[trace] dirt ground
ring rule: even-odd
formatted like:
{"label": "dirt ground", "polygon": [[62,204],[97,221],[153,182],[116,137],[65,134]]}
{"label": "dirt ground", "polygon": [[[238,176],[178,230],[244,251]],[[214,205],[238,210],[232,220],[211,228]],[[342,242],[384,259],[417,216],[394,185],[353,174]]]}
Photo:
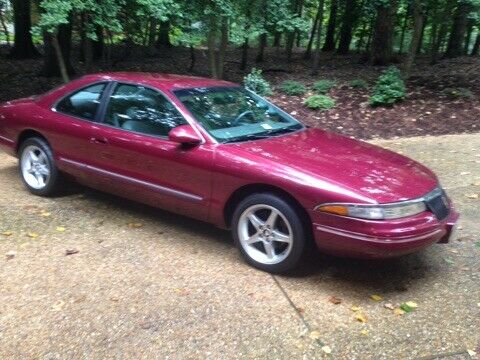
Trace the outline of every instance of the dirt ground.
{"label": "dirt ground", "polygon": [[[286,63],[284,54],[271,47],[266,54],[266,61],[258,64],[254,62],[255,48],[250,51],[249,67],[244,71],[239,70],[240,50],[231,49],[227,54],[226,79],[240,83],[244,75],[254,66],[264,70],[265,77],[272,83],[275,93],[272,100],[306,123],[362,139],[403,137],[407,136],[452,134],[476,132],[480,130],[480,61],[478,57],[465,57],[443,61],[431,66],[426,57],[420,57],[407,84],[408,95],[406,100],[392,108],[371,108],[367,103],[370,89],[353,89],[348,85],[352,79],[365,79],[371,88],[384,68],[369,66],[359,54],[340,56],[328,53],[322,53],[319,76],[310,76],[310,61],[303,60],[301,51],[296,52],[292,63]],[[197,50],[194,70],[189,72],[190,56],[188,49],[178,48],[160,50],[148,57],[142,49],[129,49],[129,55],[121,47],[113,51],[113,60],[111,64],[96,63],[90,72],[113,71],[133,71],[160,72],[209,76],[205,50]],[[0,102],[21,97],[42,93],[62,83],[59,78],[47,78],[42,75],[42,59],[17,61],[6,58],[6,48],[0,48]],[[309,87],[319,79],[334,79],[338,86],[328,94],[338,102],[336,108],[323,112],[306,109],[301,103],[309,94],[301,97],[283,95],[277,91],[281,82],[288,79],[299,81]],[[471,91],[471,98],[452,98],[444,93],[445,89],[463,88]],[[78,60],[78,49],[73,49],[73,64],[79,76],[87,72],[85,65]]]}
{"label": "dirt ground", "polygon": [[[420,253],[387,261],[361,261],[316,255],[293,276],[273,276],[256,270],[243,263],[227,233],[212,226],[87,189],[62,197],[50,199],[34,197],[25,191],[18,176],[15,159],[0,154],[0,359],[95,359],[124,358],[147,359],[245,358],[260,359],[478,359],[480,352],[480,199],[480,134],[472,134],[379,141],[382,145],[411,156],[425,163],[436,171],[461,215],[460,226],[453,242],[446,245],[434,245]],[[412,312],[400,315],[387,308],[391,303],[395,307],[410,300],[418,305]],[[381,295],[381,301],[372,300],[371,295]],[[337,305],[328,300],[333,296],[339,299]],[[352,306],[361,308],[354,313]]]}

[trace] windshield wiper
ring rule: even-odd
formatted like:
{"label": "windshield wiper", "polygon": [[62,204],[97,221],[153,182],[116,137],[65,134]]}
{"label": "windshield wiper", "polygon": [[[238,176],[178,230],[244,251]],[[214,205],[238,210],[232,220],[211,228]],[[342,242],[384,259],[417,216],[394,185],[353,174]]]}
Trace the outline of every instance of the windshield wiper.
{"label": "windshield wiper", "polygon": [[223,142],[224,143],[231,143],[244,141],[269,138],[269,137],[273,136],[287,133],[294,132],[301,129],[299,129],[290,127],[285,127],[287,128],[274,129],[259,133],[255,134],[249,134],[229,139]]}

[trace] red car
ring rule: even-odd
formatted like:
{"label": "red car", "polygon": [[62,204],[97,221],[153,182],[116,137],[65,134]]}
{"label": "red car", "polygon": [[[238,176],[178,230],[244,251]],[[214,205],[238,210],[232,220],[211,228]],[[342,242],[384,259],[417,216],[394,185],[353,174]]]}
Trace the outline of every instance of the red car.
{"label": "red car", "polygon": [[447,242],[458,216],[434,174],[427,168],[408,158],[369,144],[303,125],[288,114],[266,100],[234,83],[203,78],[143,73],[109,73],[86,76],[39,96],[11,101],[0,105],[0,147],[8,153],[19,158],[20,175],[25,185],[34,195],[49,196],[57,192],[67,179],[73,179],[79,183],[231,229],[236,244],[249,264],[270,272],[284,272],[297,265],[311,240],[322,251],[344,256],[382,258],[412,253],[434,243]]}

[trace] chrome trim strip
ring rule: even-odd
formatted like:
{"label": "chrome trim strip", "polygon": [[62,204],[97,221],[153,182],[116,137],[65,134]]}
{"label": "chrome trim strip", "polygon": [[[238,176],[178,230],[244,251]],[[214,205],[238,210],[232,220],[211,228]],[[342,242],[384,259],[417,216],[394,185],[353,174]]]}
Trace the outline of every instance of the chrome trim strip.
{"label": "chrome trim strip", "polygon": [[160,193],[177,197],[186,200],[194,202],[200,202],[204,200],[203,197],[162,186],[127,176],[113,172],[79,162],[72,160],[60,157],[59,160],[72,165],[99,173],[111,176],[131,183],[144,186],[149,188]]}
{"label": "chrome trim strip", "polygon": [[315,230],[330,233],[336,235],[343,236],[360,240],[375,242],[392,243],[399,243],[415,241],[424,239],[442,232],[444,229],[437,229],[429,233],[424,234],[411,237],[405,236],[406,237],[391,238],[379,237],[363,235],[362,234],[350,232],[339,229],[321,225],[315,224]]}
{"label": "chrome trim strip", "polygon": [[431,191],[423,196],[419,198],[408,200],[390,203],[378,204],[372,204],[350,203],[335,202],[329,203],[323,203],[319,205],[315,206],[313,210],[317,210],[323,206],[356,206],[364,208],[380,207],[385,208],[394,207],[403,205],[407,205],[422,202],[426,202],[444,193],[443,189],[437,187]]}
{"label": "chrome trim strip", "polygon": [[5,141],[13,144],[14,143],[16,142],[10,139],[0,135],[0,140],[4,140]]}

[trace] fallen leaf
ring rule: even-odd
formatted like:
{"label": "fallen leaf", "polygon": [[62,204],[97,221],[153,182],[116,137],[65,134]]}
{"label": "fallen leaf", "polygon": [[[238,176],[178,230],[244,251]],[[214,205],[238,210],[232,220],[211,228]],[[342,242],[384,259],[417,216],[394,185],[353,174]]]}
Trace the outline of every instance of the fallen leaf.
{"label": "fallen leaf", "polygon": [[305,309],[300,307],[297,307],[297,311],[301,314],[304,314],[305,313]]}
{"label": "fallen leaf", "polygon": [[327,354],[331,354],[332,351],[330,347],[326,345],[325,346],[321,346],[323,347],[321,348],[323,352],[325,352]]}
{"label": "fallen leaf", "polygon": [[480,181],[478,182],[473,182],[472,185],[475,186],[480,186]]}
{"label": "fallen leaf", "polygon": [[11,231],[5,231],[1,234],[8,237],[9,236],[13,235],[13,232]]}
{"label": "fallen leaf", "polygon": [[320,339],[321,334],[320,333],[318,330],[314,330],[309,333],[309,338],[313,340],[315,340]]}
{"label": "fallen leaf", "polygon": [[356,312],[355,319],[360,322],[365,323],[367,322],[367,319],[364,314],[363,314],[359,312],[357,314]]}
{"label": "fallen leaf", "polygon": [[365,329],[362,329],[360,332],[361,334],[367,336],[369,334],[369,330]]}
{"label": "fallen leaf", "polygon": [[468,197],[466,198],[473,199],[479,199],[479,194],[469,194],[464,196]]}
{"label": "fallen leaf", "polygon": [[356,312],[360,311],[361,309],[360,307],[356,306],[352,306],[350,309],[351,311]]}
{"label": "fallen leaf", "polygon": [[451,265],[455,264],[453,263],[455,262],[451,259],[449,258],[444,258],[445,262]]}
{"label": "fallen leaf", "polygon": [[373,300],[378,302],[383,300],[383,297],[379,296],[381,295],[374,294],[369,296],[371,297],[370,298]]}
{"label": "fallen leaf", "polygon": [[469,356],[473,358],[474,357],[477,355],[476,351],[473,350],[467,349],[467,354],[468,352]]}
{"label": "fallen leaf", "polygon": [[406,303],[404,303],[400,305],[400,309],[404,311],[405,313],[409,313],[413,311],[415,309],[413,308]]}
{"label": "fallen leaf", "polygon": [[386,303],[385,305],[384,303],[384,308],[386,308],[390,310],[394,310],[395,309],[394,305],[390,303]]}
{"label": "fallen leaf", "polygon": [[414,302],[410,301],[409,301],[404,304],[410,307],[410,308],[414,309],[418,307],[418,304]]}
{"label": "fallen leaf", "polygon": [[27,232],[27,236],[31,238],[37,238],[39,235],[37,233],[33,232],[29,232],[28,234]]}
{"label": "fallen leaf", "polygon": [[472,172],[465,171],[460,173],[461,176],[466,175],[468,175]]}
{"label": "fallen leaf", "polygon": [[127,224],[129,225],[128,226],[131,228],[139,228],[143,226],[143,224],[138,222],[131,222]]}
{"label": "fallen leaf", "polygon": [[41,217],[50,217],[51,215],[51,213],[49,212],[42,211],[40,214]]}
{"label": "fallen leaf", "polygon": [[59,301],[55,303],[52,307],[55,311],[60,311],[63,307],[65,304],[65,302],[61,300],[59,300]]}
{"label": "fallen leaf", "polygon": [[174,291],[178,294],[182,296],[190,295],[189,294],[190,292],[188,290],[181,288],[176,288]]}
{"label": "fallen leaf", "polygon": [[12,259],[16,256],[16,252],[12,250],[10,252],[9,250],[6,254],[6,256],[7,260],[11,260]]}
{"label": "fallen leaf", "polygon": [[342,303],[342,299],[338,298],[334,296],[330,296],[328,299],[329,302],[333,304],[337,305]]}
{"label": "fallen leaf", "polygon": [[65,253],[66,256],[75,254],[79,253],[79,250],[75,249],[67,249]]}
{"label": "fallen leaf", "polygon": [[476,242],[475,241],[475,246],[479,248],[480,248],[480,241]]}
{"label": "fallen leaf", "polygon": [[56,229],[56,231],[61,232],[63,232],[67,229],[65,227],[61,226],[57,226]]}
{"label": "fallen leaf", "polygon": [[400,308],[395,308],[394,310],[394,314],[399,315],[404,315],[405,313],[405,311]]}

